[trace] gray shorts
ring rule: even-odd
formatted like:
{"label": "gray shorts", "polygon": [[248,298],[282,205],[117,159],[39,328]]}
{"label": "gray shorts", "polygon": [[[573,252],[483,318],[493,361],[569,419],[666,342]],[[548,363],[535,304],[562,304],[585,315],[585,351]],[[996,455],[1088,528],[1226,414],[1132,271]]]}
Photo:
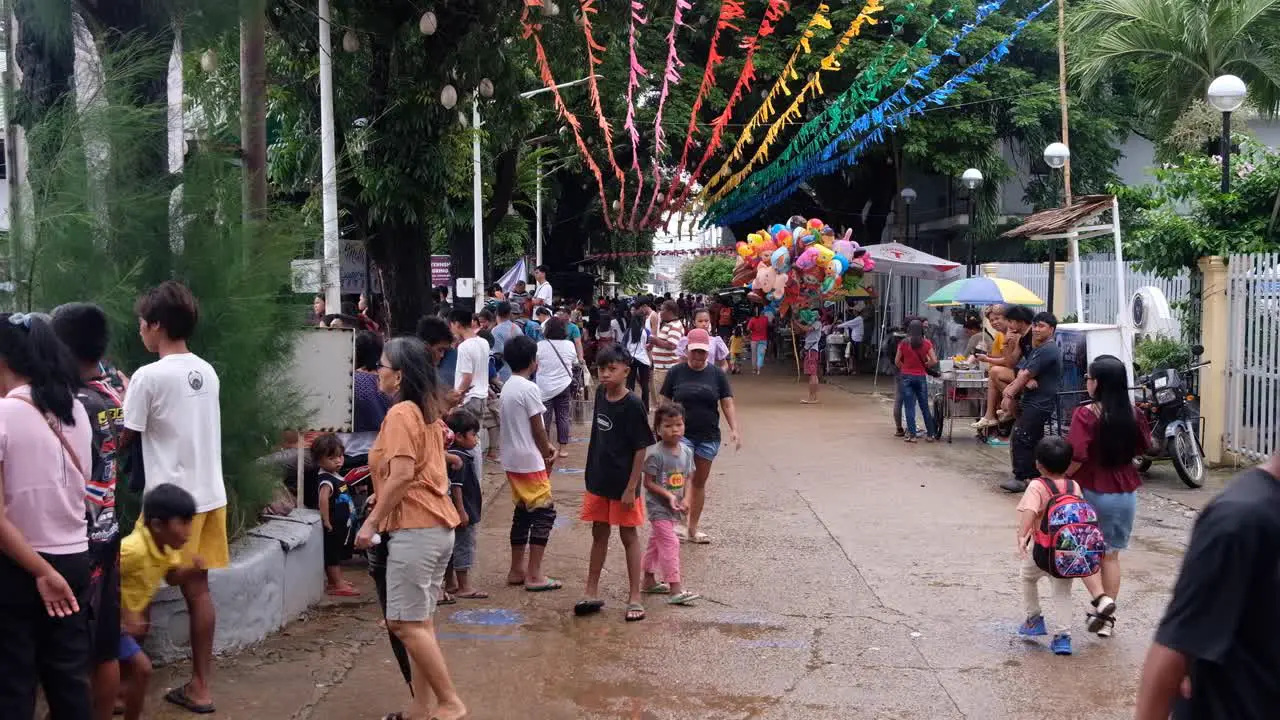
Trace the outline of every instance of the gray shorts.
{"label": "gray shorts", "polygon": [[477,525],[470,524],[465,528],[459,528],[455,530],[455,537],[452,558],[452,564],[455,570],[461,570],[466,571],[470,570],[474,562]]}
{"label": "gray shorts", "polygon": [[429,528],[394,530],[388,540],[386,619],[390,621],[423,622],[433,615],[443,582],[443,577],[453,551],[454,529],[437,527]]}

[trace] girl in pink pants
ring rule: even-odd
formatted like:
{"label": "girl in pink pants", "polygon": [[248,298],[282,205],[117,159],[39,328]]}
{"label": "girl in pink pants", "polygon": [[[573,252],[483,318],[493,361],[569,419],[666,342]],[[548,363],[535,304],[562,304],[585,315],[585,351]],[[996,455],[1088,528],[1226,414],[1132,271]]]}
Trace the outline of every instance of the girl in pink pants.
{"label": "girl in pink pants", "polygon": [[685,426],[683,409],[677,404],[667,403],[657,408],[654,422],[660,441],[647,450],[643,469],[646,492],[646,513],[650,520],[651,532],[643,560],[644,575],[642,585],[645,593],[669,595],[668,604],[689,606],[700,596],[683,588],[680,571],[680,547],[675,528],[688,507],[683,488],[695,469],[693,449],[682,442]]}

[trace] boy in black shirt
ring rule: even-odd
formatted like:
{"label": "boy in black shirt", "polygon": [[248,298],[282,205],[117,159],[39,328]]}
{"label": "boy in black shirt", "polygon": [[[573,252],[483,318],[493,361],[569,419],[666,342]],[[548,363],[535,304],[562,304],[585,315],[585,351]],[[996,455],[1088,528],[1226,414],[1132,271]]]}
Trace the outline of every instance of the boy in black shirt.
{"label": "boy in black shirt", "polygon": [[605,606],[599,592],[599,580],[607,555],[611,527],[616,526],[626,554],[629,582],[629,595],[625,618],[628,623],[645,619],[640,588],[642,551],[637,529],[645,523],[644,505],[639,499],[645,451],[653,442],[646,409],[640,398],[627,390],[626,383],[631,367],[631,357],[620,347],[610,346],[597,353],[599,384],[595,399],[593,427],[589,445],[581,519],[592,523],[592,542],[585,598],[575,605],[575,615],[595,614]]}
{"label": "boy in black shirt", "polygon": [[1175,720],[1217,719],[1254,720],[1277,717],[1280,704],[1280,563],[1280,455],[1273,455],[1267,462],[1238,476],[1203,510],[1197,519],[1174,591],[1145,662],[1135,717],[1139,720],[1166,720],[1172,708]]}
{"label": "boy in black shirt", "polygon": [[445,422],[455,436],[448,453],[460,459],[461,464],[449,466],[450,493],[461,522],[455,530],[455,543],[451,562],[445,578],[446,594],[465,599],[486,599],[488,594],[472,587],[469,582],[469,574],[474,562],[477,526],[480,520],[483,501],[478,472],[477,450],[480,422],[474,413],[460,407],[449,414]]}

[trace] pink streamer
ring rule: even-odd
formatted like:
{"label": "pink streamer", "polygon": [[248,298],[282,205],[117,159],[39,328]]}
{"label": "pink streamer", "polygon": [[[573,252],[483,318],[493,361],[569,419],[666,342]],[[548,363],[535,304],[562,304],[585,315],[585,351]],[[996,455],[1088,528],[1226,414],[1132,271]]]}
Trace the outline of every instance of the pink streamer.
{"label": "pink streamer", "polygon": [[[598,12],[595,6],[596,0],[580,0],[580,9],[584,34],[587,46],[589,71],[589,97],[605,142],[608,161],[620,186],[619,195],[619,223],[622,217],[621,209],[626,203],[626,174],[618,163],[613,150],[613,129],[605,117],[597,77],[597,70],[602,61],[596,54],[605,52],[606,48],[598,43],[594,38],[590,16]],[[605,208],[604,212],[607,218],[610,208]]]}
{"label": "pink streamer", "polygon": [[678,84],[681,79],[680,68],[684,68],[684,63],[679,59],[676,44],[676,33],[678,28],[684,26],[683,11],[691,9],[692,5],[686,0],[676,0],[671,29],[667,35],[668,50],[662,86],[654,123],[654,148],[652,166],[654,185],[649,203],[640,225],[645,228],[649,223],[662,183],[659,160],[663,151],[663,137],[662,120],[665,103],[672,83]]}
{"label": "pink streamer", "polygon": [[[639,77],[649,75],[636,56],[636,24],[644,25],[648,22],[641,14],[645,8],[641,0],[632,0],[628,42],[629,52],[629,75],[627,95],[628,106],[624,126],[629,132],[632,143],[632,161],[638,183],[629,225],[633,227],[644,185],[644,177],[640,164],[638,152],[639,134],[635,124],[634,92],[639,86]],[[622,217],[620,213],[618,224],[622,225]]]}

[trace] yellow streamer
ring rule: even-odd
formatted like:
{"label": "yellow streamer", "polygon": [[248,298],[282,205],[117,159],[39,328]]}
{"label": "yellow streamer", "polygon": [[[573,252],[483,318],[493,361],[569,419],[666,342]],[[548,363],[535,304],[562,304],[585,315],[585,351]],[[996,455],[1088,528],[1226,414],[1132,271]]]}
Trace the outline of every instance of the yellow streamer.
{"label": "yellow streamer", "polygon": [[[883,10],[882,0],[867,0],[866,4],[837,41],[836,45],[820,63],[820,69],[810,74],[809,79],[794,100],[770,127],[764,136],[758,149],[744,167],[732,175],[714,192],[709,192],[712,185],[726,177],[730,162],[741,161],[742,154],[740,146],[749,143],[756,118],[752,118],[730,157],[725,164],[707,184],[702,195],[705,203],[709,204],[720,200],[749,177],[752,171],[768,159],[771,146],[776,142],[784,128],[803,117],[801,109],[806,99],[822,96],[825,92],[820,81],[821,72],[841,69],[838,59],[847,49],[865,25],[875,25],[878,21],[872,16]],[[774,110],[770,106],[769,116],[761,117],[759,122],[766,122]],[[794,74],[793,63],[789,61],[786,70]],[[766,103],[774,96],[772,91]]]}
{"label": "yellow streamer", "polygon": [[[809,41],[814,35],[813,28],[820,27],[831,29],[831,24],[826,15],[830,8],[825,4],[820,4],[806,25],[798,44],[764,101],[745,126],[729,156],[718,170],[703,186],[702,195],[705,196],[708,190],[728,176],[731,163],[740,159],[745,145],[749,144],[752,135],[752,131],[768,120],[774,113],[772,101],[781,94],[788,96],[792,94],[787,85],[788,79],[800,79],[793,67],[801,55],[810,53]],[[880,0],[870,0],[875,3]]]}

